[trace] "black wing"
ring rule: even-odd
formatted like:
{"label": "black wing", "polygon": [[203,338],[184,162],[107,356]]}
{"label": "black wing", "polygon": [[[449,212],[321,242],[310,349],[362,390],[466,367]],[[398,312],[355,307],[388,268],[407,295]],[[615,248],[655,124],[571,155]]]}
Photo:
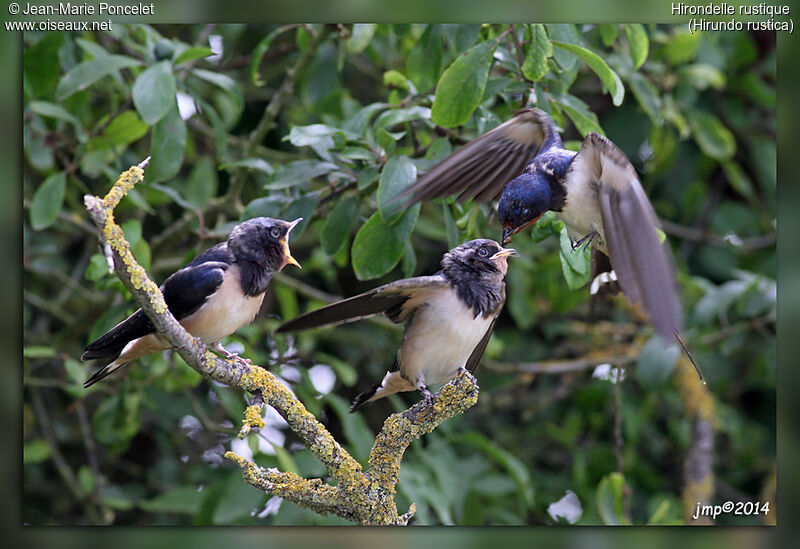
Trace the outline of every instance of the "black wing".
{"label": "black wing", "polygon": [[384,312],[395,323],[404,322],[415,309],[424,302],[430,292],[450,285],[449,281],[445,276],[438,274],[431,276],[425,276],[399,280],[358,295],[303,314],[281,325],[275,332],[288,332],[304,330],[330,324],[357,320]]}
{"label": "black wing", "polygon": [[661,243],[657,232],[658,220],[632,166],[626,156],[609,140],[597,133],[589,133],[575,158],[567,177],[588,177],[598,186],[598,197],[608,253],[623,292],[632,303],[641,303],[648,315],[651,323],[666,342],[670,340],[674,330],[680,330],[682,325],[682,315],[676,280],[674,265],[669,247],[666,242]]}
{"label": "black wing", "polygon": [[483,355],[490,339],[498,316],[495,316],[483,337],[471,354],[465,366],[466,369],[472,373],[476,370]]}
{"label": "black wing", "polygon": [[[222,283],[225,271],[230,264],[219,261],[202,261],[200,256],[194,261],[170,276],[162,285],[161,289],[170,312],[179,320],[185,318],[195,312]],[[154,332],[154,327],[141,308],[88,346],[80,359],[85,360],[105,358],[115,358],[129,342]]]}
{"label": "black wing", "polygon": [[423,175],[399,196],[409,205],[434,198],[459,194],[459,201],[474,198],[479,201],[489,201],[499,196],[507,183],[522,173],[525,167],[546,143],[561,144],[551,120],[547,114],[537,109],[525,109],[518,112],[514,118],[487,132],[456,151]]}

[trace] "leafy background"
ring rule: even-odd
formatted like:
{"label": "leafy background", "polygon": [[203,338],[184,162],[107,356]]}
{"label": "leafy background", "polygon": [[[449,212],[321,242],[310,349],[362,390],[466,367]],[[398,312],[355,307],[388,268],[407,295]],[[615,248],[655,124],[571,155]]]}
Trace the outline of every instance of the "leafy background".
{"label": "leafy background", "polygon": [[[639,172],[675,253],[687,319],[686,336],[715,399],[714,500],[764,501],[775,485],[775,47],[773,34],[687,33],[684,26],[620,25],[399,25],[116,26],[110,34],[25,34],[24,97],[24,521],[30,524],[338,524],[267,496],[244,484],[238,470],[220,457],[226,448],[254,455],[258,463],[317,477],[325,471],[271,412],[261,435],[241,444],[234,437],[245,403],[241,394],[205,381],[170,353],[141,360],[107,382],[84,391],[87,368],[76,360],[85,344],[133,311],[130,296],[108,270],[82,206],[83,193],[102,194],[121,171],[152,154],[145,181],[116,210],[136,255],[157,281],[223,237],[238,220],[260,215],[307,219],[293,234],[292,251],[304,266],[276,278],[258,320],[229,339],[227,344],[280,375],[359,460],[364,460],[384,417],[414,401],[416,393],[392,398],[347,415],[347,402],[390,366],[401,332],[378,319],[292,337],[271,335],[281,319],[402,276],[433,273],[445,249],[469,238],[500,235],[491,207],[439,200],[398,212],[390,199],[448,152],[531,104],[550,112],[572,149],[588,131],[602,131],[625,151]],[[683,460],[691,441],[691,422],[670,371],[675,360],[648,342],[653,332],[620,300],[591,304],[583,285],[589,276],[586,255],[568,251],[559,222],[551,215],[513,241],[520,254],[509,271],[509,298],[479,373],[480,404],[410,447],[402,466],[397,505],[417,504],[417,524],[554,524],[549,506],[572,490],[580,504],[578,523],[682,523]],[[626,367],[624,380],[597,368],[600,361]],[[565,373],[553,373],[553,361],[585,364]],[[719,521],[761,523],[761,517],[720,517]]]}

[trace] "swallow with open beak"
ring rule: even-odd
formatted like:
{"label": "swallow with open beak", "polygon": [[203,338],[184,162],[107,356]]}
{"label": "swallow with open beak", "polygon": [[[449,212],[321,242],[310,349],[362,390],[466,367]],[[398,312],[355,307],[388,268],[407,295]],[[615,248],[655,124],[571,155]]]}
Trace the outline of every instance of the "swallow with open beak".
{"label": "swallow with open beak", "polygon": [[[290,222],[258,216],[243,222],[233,228],[227,240],[209,249],[166,279],[161,289],[169,310],[188,332],[228,358],[237,356],[226,351],[218,342],[252,320],[260,308],[273,274],[289,264],[301,267],[290,253],[288,243],[289,233],[302,219]],[[165,340],[156,334],[152,324],[143,311],[139,309],[105,334],[87,346],[81,360],[96,360],[101,367],[84,383],[84,387],[89,387],[136,358],[170,348]]]}
{"label": "swallow with open beak", "polygon": [[[551,210],[563,221],[575,247],[592,242],[593,252],[607,255],[614,270],[607,273],[593,271],[593,290],[603,282],[617,283],[631,304],[641,303],[655,329],[665,342],[682,329],[682,314],[672,257],[668,245],[660,241],[657,218],[632,165],[623,152],[608,139],[596,133],[588,133],[578,153],[563,148],[561,140],[550,117],[540,109],[523,109],[515,117],[475,139],[451,155],[421,177],[402,194],[408,204],[458,193],[460,200],[488,201],[499,197],[498,216],[503,229],[502,241],[505,246],[516,233],[537,221],[546,211]],[[592,261],[594,267],[604,261]]]}
{"label": "swallow with open beak", "polygon": [[304,314],[280,326],[277,332],[293,332],[330,324],[356,320],[383,312],[393,323],[405,322],[404,336],[393,366],[379,382],[356,397],[351,406],[351,412],[371,401],[402,391],[421,390],[427,402],[432,397],[426,386],[443,384],[455,377],[462,368],[474,372],[490,338],[494,324],[505,302],[506,290],[507,257],[517,254],[514,249],[505,249],[491,239],[476,239],[457,246],[442,256],[441,271],[433,275],[398,280],[361,294]]}

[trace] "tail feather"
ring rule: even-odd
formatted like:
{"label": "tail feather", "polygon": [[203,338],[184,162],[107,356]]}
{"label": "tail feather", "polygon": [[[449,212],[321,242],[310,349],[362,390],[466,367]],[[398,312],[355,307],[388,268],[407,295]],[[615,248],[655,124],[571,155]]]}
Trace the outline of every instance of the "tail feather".
{"label": "tail feather", "polygon": [[116,362],[117,356],[115,356],[110,358],[100,365],[102,367],[93,374],[84,382],[83,387],[87,388],[102,380],[117,370],[126,365],[129,361],[120,362]]}
{"label": "tail feather", "polygon": [[86,347],[81,359],[85,360],[114,357],[118,356],[122,350],[129,342],[153,332],[154,330],[152,324],[143,311],[140,309],[134,313],[96,340],[91,343]]}
{"label": "tail feather", "polygon": [[377,383],[368,389],[362,392],[356,396],[352,402],[349,410],[351,413],[354,412],[360,408],[365,404],[370,401],[374,398],[377,392],[382,386],[382,381]]}

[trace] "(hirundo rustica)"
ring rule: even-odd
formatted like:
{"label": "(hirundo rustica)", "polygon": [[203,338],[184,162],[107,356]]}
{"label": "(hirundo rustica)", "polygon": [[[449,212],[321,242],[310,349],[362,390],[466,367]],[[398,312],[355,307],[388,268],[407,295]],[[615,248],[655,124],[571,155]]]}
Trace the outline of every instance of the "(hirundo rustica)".
{"label": "(hirundo rustica)", "polygon": [[433,275],[398,280],[361,294],[304,314],[280,326],[277,332],[292,332],[345,321],[351,321],[382,313],[395,323],[405,322],[404,336],[393,366],[379,382],[356,397],[351,406],[351,412],[370,401],[403,391],[421,390],[427,401],[432,397],[426,386],[442,384],[455,377],[462,368],[474,372],[490,338],[495,321],[505,302],[506,290],[507,257],[517,253],[487,239],[477,239],[461,244],[444,254],[439,272]]}
{"label": "(hirundo rustica)", "polygon": [[[218,342],[252,320],[260,308],[273,274],[289,264],[301,267],[290,253],[288,242],[289,233],[302,219],[291,222],[258,216],[243,222],[233,228],[227,240],[209,249],[166,279],[161,289],[169,310],[188,332],[227,357],[235,356],[224,349]],[[83,361],[97,359],[101,367],[84,383],[84,387],[89,387],[136,358],[170,348],[165,340],[157,335],[152,324],[140,308],[105,334],[87,346],[81,358]]]}
{"label": "(hirundo rustica)", "polygon": [[403,193],[409,203],[457,194],[460,200],[472,199],[488,201],[499,197],[498,216],[503,229],[503,245],[507,244],[516,233],[537,221],[546,211],[551,210],[562,220],[575,246],[591,242],[594,248],[608,256],[615,271],[593,282],[617,282],[631,303],[641,303],[658,334],[666,341],[682,329],[682,314],[672,256],[667,244],[661,242],[657,230],[658,220],[633,167],[625,154],[608,139],[596,133],[588,133],[578,153],[563,148],[561,140],[550,117],[540,109],[522,109],[510,120],[482,135],[455,152],[422,176]]}

